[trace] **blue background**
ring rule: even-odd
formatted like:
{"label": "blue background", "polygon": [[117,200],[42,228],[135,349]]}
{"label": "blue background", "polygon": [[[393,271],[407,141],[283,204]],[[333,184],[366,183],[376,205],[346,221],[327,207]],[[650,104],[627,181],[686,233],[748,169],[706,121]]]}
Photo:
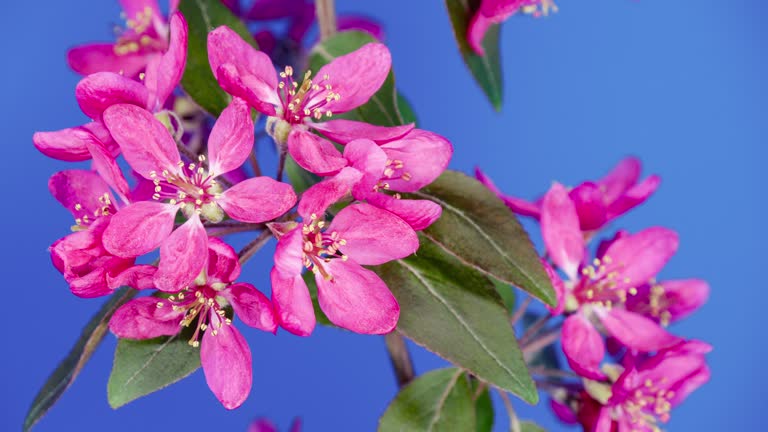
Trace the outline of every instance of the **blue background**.
{"label": "blue background", "polygon": [[[662,278],[702,277],[712,284],[710,302],[691,318],[673,328],[677,333],[711,342],[715,348],[709,357],[713,380],[674,412],[670,430],[762,430],[766,373],[762,331],[767,296],[763,277],[765,192],[766,92],[766,3],[747,0],[727,2],[711,0],[665,2],[617,0],[560,1],[560,13],[543,20],[512,18],[503,29],[505,104],[502,114],[494,113],[473,82],[456,51],[442,1],[341,1],[338,10],[368,13],[384,22],[400,88],[414,104],[423,126],[449,137],[457,147],[452,168],[468,171],[479,164],[508,192],[533,199],[556,179],[567,184],[601,176],[628,153],[642,157],[647,172],[663,176],[662,188],[644,205],[618,222],[632,231],[660,224],[680,231],[681,249],[661,274]],[[3,161],[2,190],[8,193],[2,203],[4,222],[2,256],[4,332],[0,362],[0,430],[17,430],[36,391],[76,339],[83,324],[101,303],[74,298],[48,259],[47,245],[67,233],[72,218],[47,195],[47,176],[68,165],[38,155],[31,143],[32,132],[77,125],[84,121],[73,95],[78,78],[64,63],[66,49],[78,43],[109,39],[111,24],[119,21],[117,2],[71,1],[3,2],[2,75]],[[244,430],[252,417],[268,415],[285,429],[293,416],[302,415],[307,430],[370,431],[396,390],[381,338],[320,328],[307,340],[281,332],[277,337],[255,331],[245,331],[253,351],[255,383],[251,396],[239,410],[227,413],[208,391],[201,372],[172,387],[114,411],[107,405],[105,392],[115,341],[110,335],[72,387],[36,430]],[[266,289],[269,258],[267,252],[244,272],[244,278]],[[562,429],[545,407],[531,408],[518,403],[521,413],[556,431]],[[419,349],[413,352],[419,373],[441,365],[445,362]],[[497,430],[505,430],[506,419],[499,408]]]}

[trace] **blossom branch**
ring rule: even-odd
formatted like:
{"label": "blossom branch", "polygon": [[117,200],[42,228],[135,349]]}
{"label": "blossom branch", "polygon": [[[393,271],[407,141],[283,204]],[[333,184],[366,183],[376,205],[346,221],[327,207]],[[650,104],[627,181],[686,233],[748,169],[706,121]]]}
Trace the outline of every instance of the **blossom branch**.
{"label": "blossom branch", "polygon": [[408,384],[415,376],[411,357],[403,336],[395,331],[384,336],[385,341],[388,353],[398,385],[401,388]]}
{"label": "blossom branch", "polygon": [[510,324],[513,326],[522,318],[525,312],[532,301],[530,297],[523,300],[520,306],[516,309],[514,313],[510,319]]}
{"label": "blossom branch", "polygon": [[257,237],[238,252],[239,262],[242,264],[249,260],[255,253],[259,250],[269,241],[272,236],[272,232],[268,230],[264,230]]}
{"label": "blossom branch", "polygon": [[316,0],[316,14],[320,32],[321,41],[323,41],[335,34],[337,29],[335,11],[334,0]]}
{"label": "blossom branch", "polygon": [[530,361],[535,353],[558,340],[562,332],[559,327],[545,334],[541,337],[521,346],[521,350],[523,354],[526,361]]}

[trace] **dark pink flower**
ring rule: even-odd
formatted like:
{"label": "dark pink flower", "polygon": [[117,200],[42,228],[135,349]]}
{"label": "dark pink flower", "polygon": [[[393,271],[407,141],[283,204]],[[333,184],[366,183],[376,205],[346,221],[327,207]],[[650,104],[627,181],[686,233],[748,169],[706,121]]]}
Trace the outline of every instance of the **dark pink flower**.
{"label": "dark pink flower", "polygon": [[229,28],[222,26],[211,32],[208,37],[209,60],[211,68],[223,89],[234,96],[244,99],[251,106],[267,116],[267,132],[281,145],[287,144],[287,150],[298,164],[309,171],[321,175],[333,175],[343,168],[347,163],[333,143],[311,132],[316,130],[330,137],[338,135],[348,137],[347,141],[356,138],[367,138],[377,142],[384,140],[388,141],[404,135],[412,129],[413,125],[389,128],[348,120],[332,120],[321,123],[314,121],[351,110],[367,102],[383,83],[389,72],[391,64],[390,54],[386,46],[378,43],[370,43],[349,54],[338,57],[318,71],[313,81],[309,70],[300,82],[294,80],[292,67],[288,66],[278,76],[268,55],[254,49]]}
{"label": "dark pink flower", "polygon": [[167,100],[181,80],[186,61],[187,39],[187,25],[181,13],[171,15],[170,26],[170,41],[167,51],[149,59],[141,82],[114,72],[99,72],[86,76],[77,84],[75,93],[81,111],[94,121],[85,125],[51,132],[38,132],[33,135],[33,142],[37,149],[47,156],[60,160],[71,161],[89,160],[92,156],[88,146],[99,145],[106,148],[110,154],[115,155],[120,151],[102,122],[102,114],[108,107],[118,104],[133,104],[155,113],[162,111]]}
{"label": "dark pink flower", "polygon": [[[595,258],[591,264],[584,264],[585,250],[584,240],[575,206],[563,185],[555,183],[543,199],[541,218],[542,234],[547,251],[553,262],[569,277],[565,284],[564,307],[566,311],[577,312],[565,319],[563,327],[562,346],[569,363],[576,372],[588,378],[601,379],[605,375],[598,369],[605,350],[602,338],[594,323],[622,344],[633,350],[644,352],[656,351],[675,344],[680,340],[668,333],[654,321],[626,308],[627,298],[638,294],[637,287],[652,281],[676,250],[678,245],[677,233],[663,228],[650,228],[635,234],[629,234],[612,241],[600,258]],[[555,281],[559,278],[553,271],[550,275]]]}
{"label": "dark pink flower", "polygon": [[[113,254],[125,257],[139,256],[160,247],[160,265],[154,281],[159,289],[173,292],[191,283],[204,267],[208,237],[200,218],[218,223],[227,215],[239,221],[257,223],[273,219],[283,214],[295,204],[296,197],[290,185],[265,177],[250,178],[224,191],[215,178],[243,165],[253,146],[254,130],[249,108],[242,100],[235,98],[223,112],[212,129],[208,143],[208,160],[201,156],[199,163],[183,163],[176,143],[164,125],[149,112],[134,105],[122,104],[110,106],[104,113],[104,122],[119,145],[127,162],[139,175],[155,183],[154,201],[133,203],[117,213],[104,233],[104,246]],[[188,220],[174,231],[174,220],[180,209]]]}
{"label": "dark pink flower", "polygon": [[399,192],[409,193],[415,192],[434,181],[447,167],[453,152],[452,144],[446,139],[436,134],[422,130],[414,129],[403,137],[378,145],[369,139],[360,139],[349,142],[345,147],[344,155],[350,166],[362,173],[361,179],[352,190],[353,197],[375,206],[392,212],[404,220],[415,230],[423,230],[439,218],[442,208],[432,200],[419,200],[401,199]]}
{"label": "dark pink flower", "polygon": [[[641,167],[639,160],[630,157],[622,161],[604,178],[594,182],[588,180],[569,190],[568,195],[576,209],[580,226],[582,231],[592,231],[600,228],[619,216],[645,201],[658,187],[661,179],[655,174],[638,183]],[[541,216],[542,199],[535,202],[529,202],[522,199],[503,194],[481,170],[476,169],[476,177],[503,200],[508,207],[517,214],[524,216],[530,216],[540,220]]]}
{"label": "dark pink flower", "polygon": [[494,24],[500,24],[514,14],[519,11],[537,16],[546,15],[551,11],[557,11],[557,8],[553,0],[481,0],[480,6],[470,22],[467,31],[467,40],[470,46],[477,54],[481,56],[485,55],[482,42],[489,27]]}
{"label": "dark pink flower", "polygon": [[650,318],[666,326],[689,315],[699,308],[707,301],[709,294],[709,285],[705,281],[697,279],[687,279],[685,280],[673,280],[648,283],[637,288],[637,294],[629,297],[626,304],[627,309]]}
{"label": "dark pink flower", "polygon": [[134,259],[115,256],[105,249],[102,242],[102,234],[110,223],[111,215],[117,211],[118,205],[107,184],[96,172],[83,170],[69,170],[56,173],[49,179],[49,189],[54,198],[72,213],[76,224],[73,228],[75,232],[56,241],[50,248],[52,262],[63,275],[75,295],[88,298],[107,295],[120,286],[126,285],[138,288],[146,286],[151,279],[151,269],[142,265],[134,266]]}
{"label": "dark pink flower", "polygon": [[[147,64],[164,52],[168,46],[168,24],[159,7],[157,0],[120,0],[126,22],[126,27],[118,37],[116,43],[99,43],[82,45],[71,49],[67,54],[67,60],[71,68],[76,72],[83,75],[106,71],[123,74],[129,77],[134,77],[144,70]],[[178,0],[171,0],[171,13],[175,12]]]}
{"label": "dark pink flower", "polygon": [[272,230],[280,231],[275,256],[275,265],[271,271],[272,297],[281,326],[292,333],[305,336],[311,333],[315,324],[313,305],[302,275],[305,268],[313,272],[317,284],[319,305],[331,321],[339,326],[359,333],[374,334],[389,333],[395,326],[399,317],[399,305],[383,281],[373,272],[361,265],[377,265],[412,254],[418,249],[419,243],[415,232],[399,217],[368,204],[353,204],[340,211],[328,225],[324,217],[327,208],[350,193],[352,186],[360,180],[361,172],[345,167],[339,174],[313,186],[304,193],[298,207],[302,222]]}
{"label": "dark pink flower", "polygon": [[680,403],[692,392],[709,380],[711,374],[704,356],[712,347],[702,342],[693,341],[682,343],[662,351],[651,357],[640,360],[625,370],[611,388],[612,395],[601,410],[594,429],[597,432],[608,432],[617,427],[618,432],[632,432],[637,430],[650,432],[660,430],[657,424],[669,422],[671,410]]}
{"label": "dark pink flower", "polygon": [[200,348],[201,362],[208,386],[226,409],[234,409],[241,405],[249,394],[252,383],[252,361],[250,349],[240,333],[233,325],[224,308],[231,306],[236,316],[248,326],[275,333],[277,327],[272,306],[267,297],[249,283],[234,283],[240,273],[240,266],[236,252],[219,238],[210,238],[207,244],[207,251],[203,251],[207,271],[191,285],[165,299],[150,296],[135,299],[120,307],[110,320],[110,329],[117,337],[132,339],[150,339],[155,337],[176,335],[182,328],[192,325],[195,330],[189,344]]}
{"label": "dark pink flower", "polygon": [[[277,428],[269,419],[261,417],[256,419],[250,424],[247,432],[278,432]],[[290,427],[289,432],[301,432],[301,421],[299,418],[295,418]]]}

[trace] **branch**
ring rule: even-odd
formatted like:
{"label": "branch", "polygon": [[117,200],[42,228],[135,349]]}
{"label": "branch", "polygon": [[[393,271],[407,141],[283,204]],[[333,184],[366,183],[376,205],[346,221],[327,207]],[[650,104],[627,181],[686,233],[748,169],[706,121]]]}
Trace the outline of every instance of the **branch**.
{"label": "branch", "polygon": [[334,0],[315,0],[316,10],[316,14],[320,32],[320,37],[321,41],[325,41],[336,33],[337,29],[335,11]]}
{"label": "branch", "polygon": [[394,331],[384,336],[388,353],[399,388],[401,388],[414,379],[414,371],[411,357],[403,336]]}
{"label": "branch", "polygon": [[269,241],[272,236],[272,232],[268,230],[264,230],[252,241],[248,244],[242,249],[238,253],[240,264],[244,263],[248,260],[260,249]]}

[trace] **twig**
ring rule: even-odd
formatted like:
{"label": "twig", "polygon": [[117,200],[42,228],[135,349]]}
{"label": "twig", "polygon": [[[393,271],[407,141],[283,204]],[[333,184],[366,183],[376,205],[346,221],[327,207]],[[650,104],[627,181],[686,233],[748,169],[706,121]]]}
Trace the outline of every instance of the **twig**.
{"label": "twig", "polygon": [[530,367],[528,371],[532,374],[539,375],[547,377],[562,378],[581,378],[576,374],[568,371],[557,369],[552,369],[544,367]]}
{"label": "twig", "polygon": [[287,155],[287,148],[285,144],[281,144],[279,152],[279,159],[276,177],[275,177],[278,182],[282,181],[285,166]]}
{"label": "twig", "polygon": [[245,263],[248,260],[262,247],[267,243],[272,236],[272,232],[268,230],[264,230],[252,241],[243,248],[238,254],[239,260],[241,264]]}
{"label": "twig", "polygon": [[532,301],[531,297],[526,297],[521,303],[519,307],[515,311],[510,319],[510,323],[513,327],[523,316],[528,307]]}
{"label": "twig", "polygon": [[505,391],[499,389],[498,391],[502,399],[508,414],[510,423],[510,430],[513,432],[521,432],[521,426],[518,418],[515,412],[509,397]]}
{"label": "twig", "polygon": [[254,172],[254,177],[258,177],[262,176],[262,174],[260,166],[255,151],[256,153],[255,145],[254,148],[249,155],[249,160],[252,168]]}
{"label": "twig", "polygon": [[403,336],[394,331],[384,336],[386,346],[393,369],[399,388],[401,388],[414,379],[414,371],[411,357]]}
{"label": "twig", "polygon": [[316,10],[316,14],[320,32],[320,37],[321,41],[324,41],[335,34],[337,30],[334,0],[315,0]]}
{"label": "twig", "polygon": [[552,317],[552,315],[548,314],[543,316],[533,323],[529,327],[520,338],[520,343],[523,344],[527,343],[529,339],[535,336],[546,324]]}
{"label": "twig", "polygon": [[532,355],[536,353],[542,349],[558,340],[561,334],[561,330],[559,327],[540,337],[542,338],[535,339],[529,343],[521,346],[521,350],[523,353],[525,361],[529,361],[532,357]]}

